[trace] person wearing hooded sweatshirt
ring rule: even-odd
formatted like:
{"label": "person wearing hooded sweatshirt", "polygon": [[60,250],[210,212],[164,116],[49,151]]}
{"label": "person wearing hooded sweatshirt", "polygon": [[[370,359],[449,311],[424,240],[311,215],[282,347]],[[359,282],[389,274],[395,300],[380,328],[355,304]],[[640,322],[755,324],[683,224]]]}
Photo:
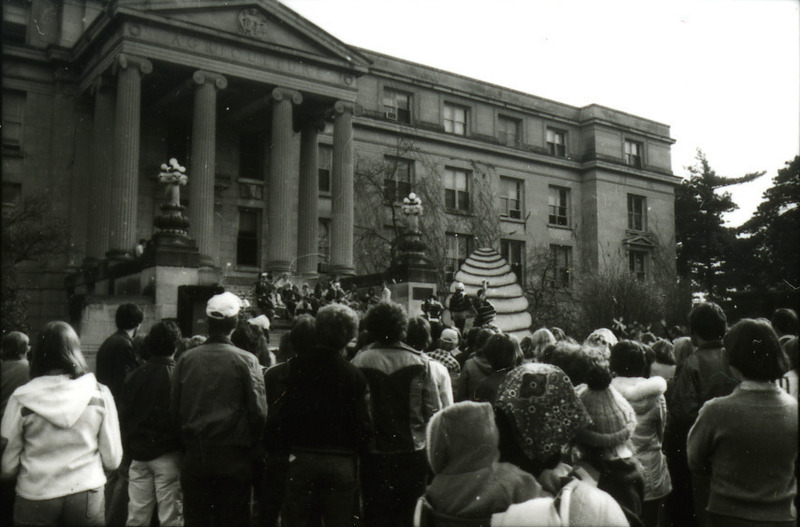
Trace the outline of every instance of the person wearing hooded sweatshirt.
{"label": "person wearing hooded sweatshirt", "polygon": [[428,424],[426,436],[428,462],[435,475],[426,489],[425,498],[435,511],[459,517],[485,517],[497,512],[505,511],[512,504],[547,495],[533,476],[512,464],[499,462],[499,434],[494,421],[494,414],[490,404],[465,401],[446,408],[435,415]]}
{"label": "person wearing hooded sweatshirt", "polygon": [[38,524],[104,525],[104,487],[106,480],[104,472],[117,469],[123,456],[116,405],[108,388],[98,383],[93,374],[88,372],[80,348],[80,341],[73,328],[64,322],[50,322],[44,326],[37,339],[31,362],[31,381],[14,391],[9,400],[0,428],[0,435],[7,444],[2,456],[2,477],[17,477],[14,524]]}
{"label": "person wearing hooded sweatshirt", "polygon": [[494,370],[488,360],[483,354],[483,347],[492,336],[496,334],[495,330],[488,328],[480,328],[475,337],[474,351],[471,357],[465,361],[461,372],[454,386],[453,393],[455,402],[466,400],[473,400],[475,395],[475,390],[480,383],[492,374]]}
{"label": "person wearing hooded sweatshirt", "polygon": [[648,527],[657,526],[664,522],[662,509],[664,498],[671,492],[672,486],[665,456],[661,450],[666,418],[666,405],[665,394],[668,383],[661,377],[657,376],[646,378],[644,373],[647,367],[647,361],[644,346],[636,341],[622,340],[611,349],[610,365],[612,373],[616,375],[610,383],[631,405],[636,413],[637,424],[632,439],[634,456],[642,466],[644,478],[644,497],[642,517],[643,523]]}

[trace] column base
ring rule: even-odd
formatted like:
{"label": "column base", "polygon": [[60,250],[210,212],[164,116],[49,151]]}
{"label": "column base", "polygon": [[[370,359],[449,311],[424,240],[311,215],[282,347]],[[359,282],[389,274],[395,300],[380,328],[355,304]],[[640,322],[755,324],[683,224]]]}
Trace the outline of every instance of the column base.
{"label": "column base", "polygon": [[122,261],[133,260],[134,258],[129,251],[127,251],[120,249],[111,249],[106,252],[106,258],[111,261]]}
{"label": "column base", "polygon": [[265,271],[273,273],[273,278],[283,273],[291,273],[291,262],[284,260],[273,260],[268,262],[265,266]]}
{"label": "column base", "polygon": [[333,264],[329,268],[328,274],[335,276],[351,276],[355,275],[354,267]]}

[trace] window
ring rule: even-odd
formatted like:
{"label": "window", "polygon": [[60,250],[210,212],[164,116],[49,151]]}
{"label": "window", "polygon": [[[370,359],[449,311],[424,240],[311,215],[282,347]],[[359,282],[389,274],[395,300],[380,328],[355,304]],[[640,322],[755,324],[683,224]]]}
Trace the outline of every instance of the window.
{"label": "window", "polygon": [[392,158],[386,158],[386,176],[384,180],[384,197],[387,202],[392,203],[399,202],[411,192],[412,178],[412,162],[407,160]]}
{"label": "window", "polygon": [[259,267],[259,234],[261,222],[261,211],[257,209],[243,208],[239,208],[239,226],[237,238],[237,265],[242,266],[255,267]]}
{"label": "window", "polygon": [[548,222],[550,225],[569,226],[570,222],[569,213],[570,215],[570,189],[561,187],[551,186],[549,188],[548,200],[549,210]]}
{"label": "window", "polygon": [[524,281],[523,271],[524,273],[524,264],[525,244],[523,241],[507,240],[501,240],[501,255],[507,262],[516,276],[518,282],[521,283]]}
{"label": "window", "polygon": [[26,93],[21,91],[13,90],[3,90],[2,107],[2,144],[3,150],[21,150],[23,134],[23,119],[26,100]]}
{"label": "window", "polygon": [[[2,39],[4,44],[26,44],[28,21],[28,13],[29,7],[25,7],[23,2],[6,1],[3,5]],[[22,4],[24,5],[14,5],[16,4]]]}
{"label": "window", "polygon": [[629,252],[629,270],[637,279],[642,280],[646,278],[646,258],[647,254],[645,251],[631,250]]}
{"label": "window", "polygon": [[397,122],[409,124],[411,121],[411,96],[407,93],[400,92],[393,89],[385,88],[384,93],[383,104],[386,118]]}
{"label": "window", "polygon": [[259,183],[243,182],[241,180],[238,184],[239,190],[239,198],[247,200],[256,200],[258,201],[263,200],[263,184]]}
{"label": "window", "polygon": [[498,116],[498,138],[503,145],[517,147],[521,144],[520,129],[520,120],[513,118],[502,116]]}
{"label": "window", "polygon": [[522,219],[522,209],[523,181],[516,179],[500,176],[501,208],[501,217],[505,217],[513,219]]}
{"label": "window", "polygon": [[331,193],[331,179],[332,157],[332,147],[328,145],[319,145],[318,158],[318,170],[319,180],[318,184],[320,193]]}
{"label": "window", "polygon": [[445,205],[447,209],[463,211],[470,211],[469,186],[468,175],[467,171],[458,169],[446,168],[444,176],[445,198]]}
{"label": "window", "polygon": [[455,274],[466,260],[472,251],[472,237],[468,235],[448,232],[446,235],[445,274],[445,279],[446,283],[452,282]]}
{"label": "window", "polygon": [[261,181],[263,177],[263,166],[264,158],[263,154],[265,141],[264,137],[260,134],[244,132],[240,134],[240,140],[239,177]]}
{"label": "window", "polygon": [[328,263],[330,259],[330,230],[331,220],[320,218],[318,221],[318,272],[327,272],[327,269],[324,268]]}
{"label": "window", "polygon": [[552,155],[560,157],[566,157],[566,133],[562,131],[548,128],[546,133],[547,137],[547,144],[549,152]]}
{"label": "window", "polygon": [[647,227],[647,217],[646,197],[632,194],[628,194],[628,229],[636,231],[645,231]]}
{"label": "window", "polygon": [[628,165],[641,168],[643,164],[642,154],[643,150],[643,145],[639,142],[629,140],[625,140],[624,144],[625,156],[625,160]]}
{"label": "window", "polygon": [[444,106],[444,122],[445,132],[457,135],[467,135],[467,127],[468,109],[464,107],[445,103]]}
{"label": "window", "polygon": [[551,245],[552,269],[552,276],[550,282],[551,287],[556,288],[569,288],[572,271],[572,247],[559,245]]}

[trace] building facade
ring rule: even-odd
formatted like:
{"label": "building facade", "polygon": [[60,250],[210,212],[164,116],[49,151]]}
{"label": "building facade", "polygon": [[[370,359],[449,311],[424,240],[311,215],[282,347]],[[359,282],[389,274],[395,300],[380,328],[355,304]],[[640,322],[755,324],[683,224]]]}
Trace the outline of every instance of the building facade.
{"label": "building facade", "polygon": [[[347,45],[276,1],[116,0],[5,0],[3,12],[3,206],[12,207],[25,196],[43,192],[51,198],[53,213],[69,226],[71,250],[63,258],[28,266],[24,285],[30,289],[33,324],[65,316],[68,300],[63,277],[105,259],[126,258],[140,239],[150,239],[163,192],[156,180],[160,164],[173,157],[188,167],[189,183],[182,196],[204,267],[218,269],[228,284],[252,284],[260,269],[315,278],[321,273],[341,275],[366,272],[367,249],[359,246],[361,232],[385,229],[363,213],[365,166],[391,165],[379,183],[397,198],[433,179],[441,189],[441,271],[447,279],[475,248],[489,244],[498,249],[520,275],[525,274],[526,258],[534,249],[546,251],[554,264],[550,281],[554,287],[571,287],[572,270],[622,264],[641,278],[674,264],[674,188],[679,180],[671,171],[669,126],[597,105],[578,108]],[[496,213],[497,235],[480,237],[470,226],[470,215]],[[478,188],[492,191],[491,209],[476,205]]]}

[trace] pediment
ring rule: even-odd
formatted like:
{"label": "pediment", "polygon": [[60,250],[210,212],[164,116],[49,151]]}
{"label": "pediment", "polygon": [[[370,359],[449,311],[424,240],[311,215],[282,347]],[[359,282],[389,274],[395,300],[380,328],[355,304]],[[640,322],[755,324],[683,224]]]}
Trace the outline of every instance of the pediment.
{"label": "pediment", "polygon": [[643,232],[631,233],[629,232],[625,239],[623,240],[623,244],[627,246],[633,246],[641,248],[646,248],[651,249],[656,247],[656,243],[652,238],[651,234],[647,232]]}
{"label": "pediment", "polygon": [[184,31],[196,28],[205,32],[212,31],[221,35],[306,55],[315,56],[328,61],[340,62],[342,66],[364,71],[371,63],[363,55],[290,9],[274,0],[227,1],[223,3],[216,0],[121,0],[118,5],[122,9],[170,20]]}

